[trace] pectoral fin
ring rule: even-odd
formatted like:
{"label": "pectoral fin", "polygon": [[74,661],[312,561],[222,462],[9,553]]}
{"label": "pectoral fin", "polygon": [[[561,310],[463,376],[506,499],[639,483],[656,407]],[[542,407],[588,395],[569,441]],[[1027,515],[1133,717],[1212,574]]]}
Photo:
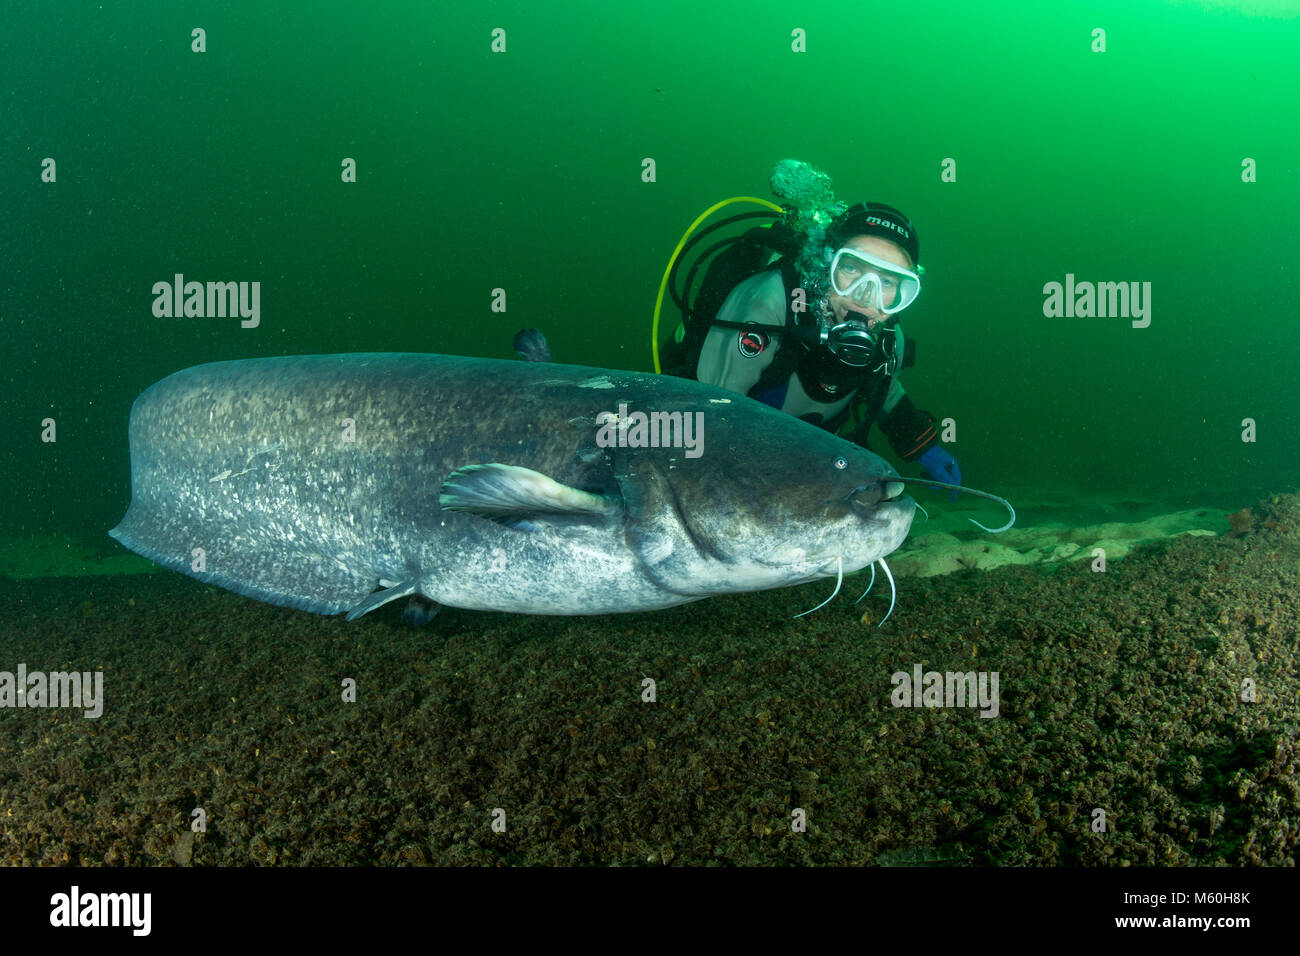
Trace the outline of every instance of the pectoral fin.
{"label": "pectoral fin", "polygon": [[372,593],[357,604],[347,613],[346,620],[352,621],[387,603],[400,598],[416,594],[416,581],[406,581]]}
{"label": "pectoral fin", "polygon": [[537,519],[546,517],[603,518],[622,513],[623,500],[615,495],[603,495],[585,491],[561,483],[543,474],[523,467],[491,463],[466,466],[450,473],[440,489],[439,504],[444,510],[468,513],[518,527],[536,526]]}

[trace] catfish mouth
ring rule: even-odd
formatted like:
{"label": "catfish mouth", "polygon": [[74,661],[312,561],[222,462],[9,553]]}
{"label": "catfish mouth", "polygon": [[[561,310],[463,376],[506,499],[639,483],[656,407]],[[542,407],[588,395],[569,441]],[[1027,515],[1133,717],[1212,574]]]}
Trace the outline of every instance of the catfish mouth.
{"label": "catfish mouth", "polygon": [[881,505],[900,501],[904,495],[905,483],[892,477],[886,477],[856,487],[844,499],[855,513],[864,519],[877,520],[875,513]]}
{"label": "catfish mouth", "polygon": [[[839,534],[853,534],[853,525],[858,528],[869,527],[871,536],[880,535],[882,541],[893,541],[884,550],[885,555],[892,552],[901,542],[911,524],[911,516],[916,506],[914,501],[905,494],[906,485],[894,475],[888,475],[859,485],[843,497],[827,500],[827,506],[846,518],[845,512],[851,512],[856,521],[851,521],[850,526],[840,526]],[[804,560],[810,573],[803,580],[810,580],[825,576],[825,568],[829,567],[833,570],[835,561],[844,559],[848,553],[841,547],[832,545],[814,554],[808,554]],[[902,535],[896,534],[901,525]]]}

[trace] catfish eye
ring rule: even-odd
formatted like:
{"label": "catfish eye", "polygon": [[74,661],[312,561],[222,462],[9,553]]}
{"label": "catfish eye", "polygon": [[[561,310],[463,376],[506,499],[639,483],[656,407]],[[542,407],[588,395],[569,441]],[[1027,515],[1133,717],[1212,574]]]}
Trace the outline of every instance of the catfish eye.
{"label": "catfish eye", "polygon": [[838,470],[843,470],[847,468],[848,462],[846,458],[842,456],[835,458],[834,465]]}

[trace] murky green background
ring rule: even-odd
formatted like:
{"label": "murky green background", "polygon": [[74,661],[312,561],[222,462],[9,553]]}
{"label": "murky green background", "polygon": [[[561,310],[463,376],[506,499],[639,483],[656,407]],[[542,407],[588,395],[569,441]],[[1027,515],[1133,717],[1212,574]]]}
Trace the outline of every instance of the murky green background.
{"label": "murky green background", "polygon": [[[1132,494],[1183,506],[1243,507],[1265,492],[1294,489],[1300,469],[1300,283],[1298,279],[1300,19],[1296,3],[937,4],[781,3],[321,3],[9,2],[0,11],[0,328],[3,338],[0,534],[70,532],[101,543],[129,501],[126,419],[134,395],[175,369],[217,359],[311,352],[406,350],[507,357],[517,328],[543,327],[560,361],[648,370],[651,311],[664,263],[685,226],[713,201],[739,194],[765,195],[770,165],[790,155],[830,172],[843,200],[879,199],[904,209],[919,229],[928,283],[904,321],[920,352],[905,381],[919,405],[959,423],[955,453],[973,487],[1043,498]],[[180,271],[189,279],[261,281],[262,326],[244,331],[234,319],[155,319],[150,287]],[[1045,319],[1042,286],[1069,273],[1081,280],[1152,282],[1152,325],[1139,331],[1124,319]],[[340,182],[342,158],[358,160],[359,182]],[[57,444],[38,441],[44,417],[57,419]],[[190,52],[192,28],[207,30],[207,53]],[[40,182],[43,158],[57,160],[57,184]],[[490,311],[494,287],[507,289],[508,313]],[[790,52],[792,29],[807,31],[807,53]],[[1243,158],[1258,162],[1258,183],[1242,183]],[[491,30],[506,30],[507,53],[491,53]],[[1258,442],[1241,442],[1242,419],[1258,422]],[[956,159],[957,182],[941,182],[941,161]],[[645,156],[657,162],[657,182],[640,181]],[[1096,27],[1106,30],[1106,53],[1091,52]]]}

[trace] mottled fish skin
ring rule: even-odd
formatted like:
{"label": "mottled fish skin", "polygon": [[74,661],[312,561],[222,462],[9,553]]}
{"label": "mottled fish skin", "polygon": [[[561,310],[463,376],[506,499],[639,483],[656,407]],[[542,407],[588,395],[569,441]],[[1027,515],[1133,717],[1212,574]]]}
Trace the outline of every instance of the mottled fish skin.
{"label": "mottled fish skin", "polygon": [[[909,528],[915,504],[907,496],[885,500],[892,467],[864,449],[748,398],[707,385],[668,376],[563,365],[419,354],[376,353],[253,359],[203,365],[177,372],[143,392],[130,411],[132,503],[112,535],[128,547],[172,569],[270,603],[321,613],[363,613],[393,598],[413,596],[418,617],[432,616],[428,602],[464,608],[546,614],[594,614],[663,608],[721,593],[751,591],[809,581],[864,567],[899,546]],[[703,454],[688,457],[682,448],[603,447],[597,443],[597,416],[624,405],[631,411],[703,413]],[[500,473],[503,465],[529,489],[560,490],[553,507],[515,516],[448,510],[457,482]]]}

